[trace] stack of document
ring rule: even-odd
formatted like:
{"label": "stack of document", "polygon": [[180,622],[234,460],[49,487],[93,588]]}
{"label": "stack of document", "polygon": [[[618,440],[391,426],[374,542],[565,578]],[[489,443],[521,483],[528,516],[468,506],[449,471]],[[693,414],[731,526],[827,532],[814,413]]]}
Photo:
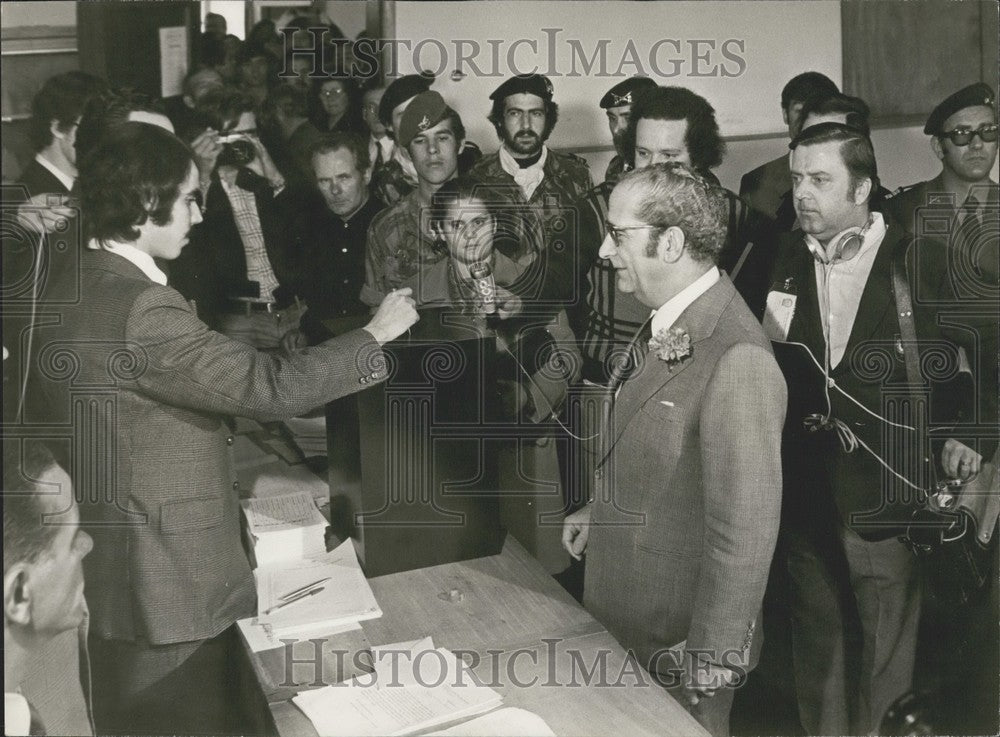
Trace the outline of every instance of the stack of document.
{"label": "stack of document", "polygon": [[286,420],[285,424],[292,434],[294,441],[305,457],[320,456],[326,456],[328,451],[327,443],[326,420],[325,415],[317,417],[302,417]]}
{"label": "stack of document", "polygon": [[257,567],[282,562],[299,560],[324,553],[327,522],[317,508],[309,491],[264,498],[257,498],[241,501],[247,524],[246,530]]}
{"label": "stack of document", "polygon": [[275,639],[307,632],[312,633],[325,628],[333,630],[339,627],[382,616],[382,612],[358,561],[353,542],[349,538],[334,550],[304,559],[260,566],[255,570],[258,598],[258,615],[256,623],[264,628]]}
{"label": "stack of document", "polygon": [[442,648],[434,648],[430,637],[418,642],[372,649],[375,666],[374,673],[355,677],[343,684],[300,693],[292,700],[312,722],[318,733],[325,736],[354,735],[407,735],[481,714],[500,705],[503,699],[497,692],[481,684],[472,672],[449,651]]}

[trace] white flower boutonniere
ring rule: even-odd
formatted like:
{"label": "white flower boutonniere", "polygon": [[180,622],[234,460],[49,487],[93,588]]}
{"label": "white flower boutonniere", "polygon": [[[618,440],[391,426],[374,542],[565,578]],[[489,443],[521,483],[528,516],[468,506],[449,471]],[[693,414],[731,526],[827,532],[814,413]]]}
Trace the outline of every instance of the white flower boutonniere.
{"label": "white flower boutonniere", "polygon": [[668,329],[661,330],[649,340],[649,349],[656,354],[659,359],[667,363],[671,370],[692,354],[692,348],[690,336],[684,328],[679,326],[674,326]]}

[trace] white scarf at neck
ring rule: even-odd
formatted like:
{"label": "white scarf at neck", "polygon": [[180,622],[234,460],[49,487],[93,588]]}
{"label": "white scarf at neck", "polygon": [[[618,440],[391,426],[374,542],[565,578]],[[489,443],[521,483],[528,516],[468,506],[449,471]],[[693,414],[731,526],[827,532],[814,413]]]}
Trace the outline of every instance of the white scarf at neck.
{"label": "white scarf at neck", "polygon": [[548,151],[547,147],[543,145],[541,155],[538,161],[526,168],[521,168],[514,157],[510,153],[505,146],[501,146],[499,152],[499,159],[502,169],[511,175],[522,191],[526,199],[530,200],[533,193],[544,177],[543,167],[547,159]]}

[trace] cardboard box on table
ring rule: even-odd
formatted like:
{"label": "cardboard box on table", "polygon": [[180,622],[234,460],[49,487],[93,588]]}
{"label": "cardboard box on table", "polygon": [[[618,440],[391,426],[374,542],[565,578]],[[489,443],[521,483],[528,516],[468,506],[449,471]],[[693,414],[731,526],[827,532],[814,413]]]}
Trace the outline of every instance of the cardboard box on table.
{"label": "cardboard box on table", "polygon": [[[409,334],[385,346],[389,375],[386,381],[327,405],[327,422],[332,529],[340,538],[353,537],[362,566],[369,577],[500,553],[505,535],[500,523],[498,450],[503,432],[490,432],[496,425],[495,337],[452,310],[425,310]],[[368,322],[361,317],[356,321],[329,321],[326,326],[335,335]]]}

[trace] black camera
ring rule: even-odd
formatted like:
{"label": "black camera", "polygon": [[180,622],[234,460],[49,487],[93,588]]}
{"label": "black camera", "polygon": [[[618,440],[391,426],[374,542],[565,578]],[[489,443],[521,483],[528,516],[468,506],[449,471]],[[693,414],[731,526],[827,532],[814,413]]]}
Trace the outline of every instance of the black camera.
{"label": "black camera", "polygon": [[217,161],[217,165],[221,165],[241,167],[246,166],[256,158],[256,150],[254,144],[239,134],[219,136],[219,141],[223,146]]}

